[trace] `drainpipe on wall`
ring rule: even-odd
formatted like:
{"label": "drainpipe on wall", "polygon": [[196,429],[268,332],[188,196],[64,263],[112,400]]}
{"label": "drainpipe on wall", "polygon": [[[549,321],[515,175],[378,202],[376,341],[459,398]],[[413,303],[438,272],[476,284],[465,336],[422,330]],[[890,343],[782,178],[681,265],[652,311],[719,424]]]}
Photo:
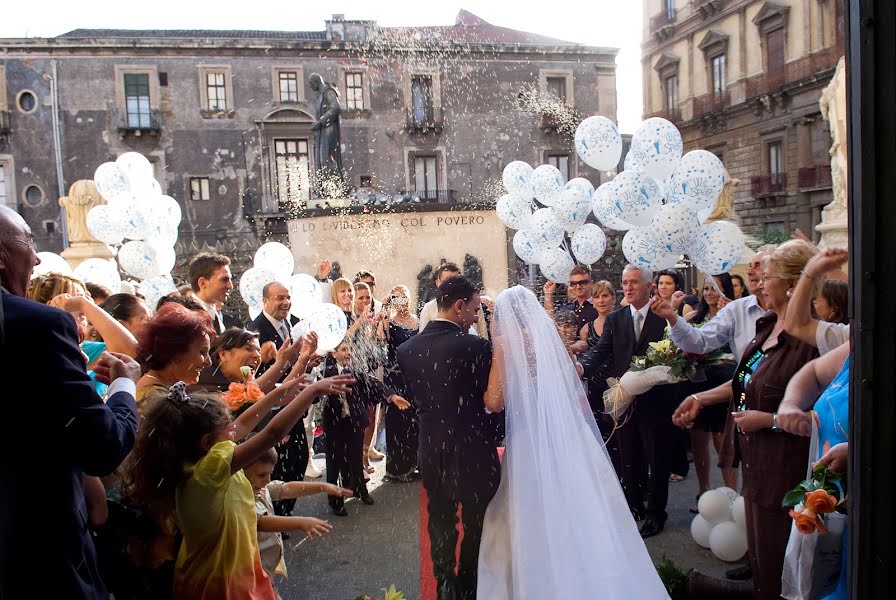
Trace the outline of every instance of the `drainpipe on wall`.
{"label": "drainpipe on wall", "polygon": [[[58,187],[58,198],[65,196],[65,185],[63,169],[61,142],[61,130],[59,114],[59,103],[57,79],[57,72],[58,60],[51,60],[52,75],[50,77],[51,97],[53,106],[51,111],[52,121],[53,135],[55,150],[56,172]],[[60,212],[61,228],[63,239],[63,247],[67,248],[69,244],[66,215],[65,208],[60,205]]]}

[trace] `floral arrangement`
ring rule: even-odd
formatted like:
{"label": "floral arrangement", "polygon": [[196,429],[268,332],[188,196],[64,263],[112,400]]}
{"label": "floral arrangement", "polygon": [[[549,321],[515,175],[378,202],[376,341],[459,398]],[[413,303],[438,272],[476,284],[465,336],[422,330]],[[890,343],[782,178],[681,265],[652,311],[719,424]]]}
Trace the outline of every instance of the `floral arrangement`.
{"label": "floral arrangement", "polygon": [[696,354],[684,352],[673,343],[669,337],[669,328],[667,325],[663,340],[649,343],[645,355],[634,357],[630,366],[631,371],[643,371],[652,367],[659,366],[669,367],[668,374],[679,382],[688,379],[698,381],[703,368],[721,364],[732,359],[731,355],[718,350],[713,351],[707,354]]}
{"label": "floral arrangement", "polygon": [[240,368],[243,383],[230,383],[228,390],[222,397],[222,401],[226,403],[231,411],[236,411],[246,404],[255,402],[264,396],[263,392],[254,380],[254,370],[248,366],[244,366]]}
{"label": "floral arrangement", "polygon": [[813,471],[811,478],[805,480],[785,495],[782,504],[785,508],[792,507],[789,514],[794,521],[798,531],[803,534],[820,533],[827,533],[826,519],[825,515],[836,511],[845,512],[845,499],[840,492],[843,484],[843,474],[831,471],[827,465],[817,465]]}
{"label": "floral arrangement", "polygon": [[384,588],[380,588],[384,595],[383,599],[371,597],[370,595],[360,595],[355,598],[355,600],[405,600],[405,595],[401,592],[397,591],[393,583],[388,589]]}

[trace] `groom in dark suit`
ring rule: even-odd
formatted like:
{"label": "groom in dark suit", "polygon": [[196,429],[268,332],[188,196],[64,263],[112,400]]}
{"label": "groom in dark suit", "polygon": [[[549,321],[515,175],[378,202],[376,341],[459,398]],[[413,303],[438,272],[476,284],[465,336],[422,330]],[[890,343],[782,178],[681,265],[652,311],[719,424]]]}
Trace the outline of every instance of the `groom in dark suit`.
{"label": "groom in dark suit", "polygon": [[[478,291],[464,277],[456,276],[442,282],[437,291],[438,316],[430,322],[423,331],[400,346],[397,353],[398,362],[406,380],[409,399],[418,407],[419,427],[419,467],[428,499],[428,528],[431,544],[431,553],[439,600],[474,599],[476,594],[478,558],[485,510],[496,491],[500,480],[500,468],[497,446],[503,434],[503,414],[487,414],[483,401],[491,365],[491,343],[467,332],[476,323],[480,302]],[[456,528],[460,503],[464,536],[461,545],[459,561],[455,561],[458,532]]]}
{"label": "groom in dark suit", "polygon": [[[667,517],[665,510],[668,498],[668,486],[671,466],[669,460],[675,432],[671,420],[671,415],[680,399],[669,385],[661,385],[638,397],[623,418],[624,425],[615,431],[616,444],[608,445],[628,503],[636,520],[646,519],[640,530],[642,537],[650,537],[662,531]],[[623,271],[622,286],[627,305],[608,314],[599,342],[582,357],[581,362],[589,387],[589,397],[598,399],[607,388],[606,378],[619,378],[628,370],[632,357],[646,354],[648,343],[663,339],[666,321],[649,310],[649,299],[653,287],[652,273],[629,264]],[[647,496],[646,512],[644,504],[645,491]]]}

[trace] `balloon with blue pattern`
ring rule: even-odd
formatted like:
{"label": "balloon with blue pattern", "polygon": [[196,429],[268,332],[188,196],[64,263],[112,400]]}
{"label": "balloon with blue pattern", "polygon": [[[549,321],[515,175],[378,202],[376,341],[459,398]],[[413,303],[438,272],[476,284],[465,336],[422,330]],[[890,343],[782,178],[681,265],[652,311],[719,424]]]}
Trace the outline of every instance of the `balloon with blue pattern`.
{"label": "balloon with blue pattern", "polygon": [[622,244],[623,254],[629,263],[646,270],[657,271],[673,267],[681,256],[677,253],[668,252],[662,248],[654,237],[650,227],[637,227],[631,229],[625,234]]}
{"label": "balloon with blue pattern", "polygon": [[592,183],[588,180],[584,178],[578,177],[579,178],[574,178],[568,181],[564,187],[564,191],[573,188],[583,191],[590,199],[593,195],[595,189]]}
{"label": "balloon with blue pattern", "polygon": [[119,264],[124,271],[139,279],[149,279],[157,277],[161,274],[158,262],[158,255],[156,249],[150,244],[144,241],[138,240],[126,242],[119,250],[117,256]]}
{"label": "balloon with blue pattern", "polygon": [[96,185],[98,190],[105,200],[110,204],[117,204],[123,202],[129,201],[133,196],[130,189],[128,178],[120,166],[114,162],[107,162],[100,165],[95,171],[93,176],[93,180]]}
{"label": "balloon with blue pattern", "polygon": [[122,224],[123,217],[117,206],[105,204],[92,207],[88,212],[86,218],[86,223],[88,231],[94,238],[106,244],[113,245],[118,245],[124,240],[124,228]]}
{"label": "balloon with blue pattern", "polygon": [[685,204],[667,204],[662,206],[653,219],[650,227],[653,235],[659,246],[661,251],[680,254],[689,252],[694,244],[700,232],[698,218],[695,211]]}
{"label": "balloon with blue pattern", "polygon": [[161,298],[178,290],[170,274],[163,274],[163,275],[141,281],[139,285],[139,291],[144,297],[147,304],[153,311]]}
{"label": "balloon with blue pattern", "polygon": [[251,307],[262,305],[263,291],[263,287],[268,283],[279,280],[278,276],[272,271],[266,268],[253,267],[246,270],[241,277],[238,285],[241,296],[246,304]]}
{"label": "balloon with blue pattern", "polygon": [[274,273],[279,281],[284,282],[293,274],[294,266],[294,258],[290,248],[279,242],[267,242],[260,247],[256,252],[254,256],[253,263],[254,267],[259,268],[266,269]]}
{"label": "balloon with blue pattern", "polygon": [[512,241],[512,245],[517,256],[525,262],[529,264],[537,264],[541,253],[549,247],[549,246],[539,242],[536,236],[531,230],[525,229],[521,229],[515,233]]}
{"label": "balloon with blue pattern", "polygon": [[563,176],[559,170],[554,165],[541,165],[533,171],[531,181],[535,197],[540,203],[546,206],[554,206],[559,200],[560,195],[564,188],[565,184]]}
{"label": "balloon with blue pattern", "polygon": [[574,135],[574,145],[578,156],[591,167],[600,171],[608,171],[613,169],[618,165],[622,150],[622,139],[616,124],[604,116],[595,115],[587,118],[579,124]]}
{"label": "balloon with blue pattern", "polygon": [[119,292],[121,288],[121,277],[117,266],[113,261],[96,258],[90,258],[79,264],[74,270],[74,275],[87,283],[95,283],[107,288],[114,294]]}
{"label": "balloon with blue pattern", "polygon": [[502,175],[502,180],[505,190],[509,193],[516,194],[525,198],[530,198],[534,197],[534,192],[532,187],[531,178],[533,173],[533,169],[529,164],[522,161],[513,161],[504,168]]}
{"label": "balloon with blue pattern", "polygon": [[322,303],[323,297],[321,285],[315,278],[307,274],[300,273],[292,275],[286,283],[289,289],[292,302],[291,313],[299,319],[307,319],[316,308]]}
{"label": "balloon with blue pattern", "polygon": [[563,190],[557,203],[553,208],[554,213],[560,226],[564,228],[566,231],[573,232],[583,225],[592,210],[592,203],[591,198],[580,189],[576,188]]}
{"label": "balloon with blue pattern", "polygon": [[575,262],[566,250],[559,248],[551,248],[542,252],[539,261],[539,267],[543,275],[549,280],[557,282],[562,282],[567,281],[571,271],[575,267]]}
{"label": "balloon with blue pattern", "polygon": [[327,352],[335,349],[345,337],[347,330],[347,322],[345,314],[338,306],[330,303],[324,303],[314,309],[308,318],[308,330],[318,334],[318,352]]}
{"label": "balloon with blue pattern", "polygon": [[702,228],[696,241],[689,255],[699,270],[708,274],[715,275],[729,271],[741,261],[745,243],[743,233],[737,225],[728,221],[716,221]]}
{"label": "balloon with blue pattern", "polygon": [[564,236],[564,229],[560,224],[554,209],[550,207],[536,210],[533,214],[531,230],[537,243],[543,247],[549,248],[559,246]]}
{"label": "balloon with blue pattern", "polygon": [[592,209],[595,216],[604,226],[610,229],[621,231],[629,230],[632,226],[619,218],[616,214],[615,204],[613,198],[617,184],[615,179],[603,184],[596,189],[592,198]]}
{"label": "balloon with blue pattern", "polygon": [[694,150],[683,156],[673,176],[671,190],[672,196],[671,203],[686,203],[697,212],[714,208],[718,198],[724,187],[726,176],[723,164],[714,154],[704,150]]}
{"label": "balloon with blue pattern", "polygon": [[663,181],[671,175],[676,169],[682,156],[683,146],[681,135],[677,128],[668,120],[657,117],[653,117],[644,121],[634,134],[632,140],[632,151],[637,152],[639,169],[658,181]]}
{"label": "balloon with blue pattern", "polygon": [[613,179],[615,185],[608,189],[609,196],[612,201],[615,217],[633,226],[647,226],[662,205],[663,190],[656,181],[642,172],[636,171],[624,171]]}
{"label": "balloon with blue pattern", "polygon": [[532,204],[530,199],[525,197],[514,194],[505,194],[498,199],[496,206],[496,213],[502,224],[511,229],[525,229],[531,227],[532,223]]}
{"label": "balloon with blue pattern", "polygon": [[592,223],[586,223],[576,230],[571,237],[571,249],[576,259],[581,263],[588,265],[594,264],[603,256],[606,249],[606,237],[600,226]]}

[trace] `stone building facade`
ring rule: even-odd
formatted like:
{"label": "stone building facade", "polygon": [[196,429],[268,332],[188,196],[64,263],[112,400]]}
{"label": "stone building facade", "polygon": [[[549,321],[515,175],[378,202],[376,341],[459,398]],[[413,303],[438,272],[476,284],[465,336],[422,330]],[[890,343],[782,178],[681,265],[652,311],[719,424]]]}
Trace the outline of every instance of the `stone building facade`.
{"label": "stone building facade", "polygon": [[[556,115],[521,105],[521,94],[534,90],[537,97],[554,99],[583,116],[600,114],[616,120],[615,49],[591,47],[494,26],[462,10],[454,25],[391,29],[334,15],[321,32],[76,30],[51,39],[0,39],[0,200],[20,211],[34,229],[39,250],[62,251],[64,239],[57,200],[73,181],[91,178],[95,167],[129,150],[150,157],[164,192],[181,202],[183,215],[178,246],[180,266],[195,251],[211,248],[237,255],[248,254],[264,239],[288,240],[287,220],[335,212],[395,210],[383,202],[398,197],[413,205],[438,205],[439,210],[487,205],[499,196],[501,169],[512,160],[555,164],[570,177],[584,176],[599,186],[600,175],[576,159],[571,140]],[[315,96],[307,80],[315,72],[340,91],[342,159],[355,199],[322,203],[309,196],[308,168]],[[458,238],[458,242],[475,250],[475,239]],[[375,200],[383,205],[351,206]]]}
{"label": "stone building facade", "polygon": [[843,0],[644,0],[644,27],[642,49],[644,115],[663,116],[675,123],[682,132],[686,151],[697,148],[707,149],[721,157],[732,178],[741,180],[733,193],[734,214],[746,231],[770,240],[787,236],[798,227],[811,237],[821,220],[821,211],[832,199],[829,149],[831,145],[829,125],[822,118],[818,102],[844,51]]}

